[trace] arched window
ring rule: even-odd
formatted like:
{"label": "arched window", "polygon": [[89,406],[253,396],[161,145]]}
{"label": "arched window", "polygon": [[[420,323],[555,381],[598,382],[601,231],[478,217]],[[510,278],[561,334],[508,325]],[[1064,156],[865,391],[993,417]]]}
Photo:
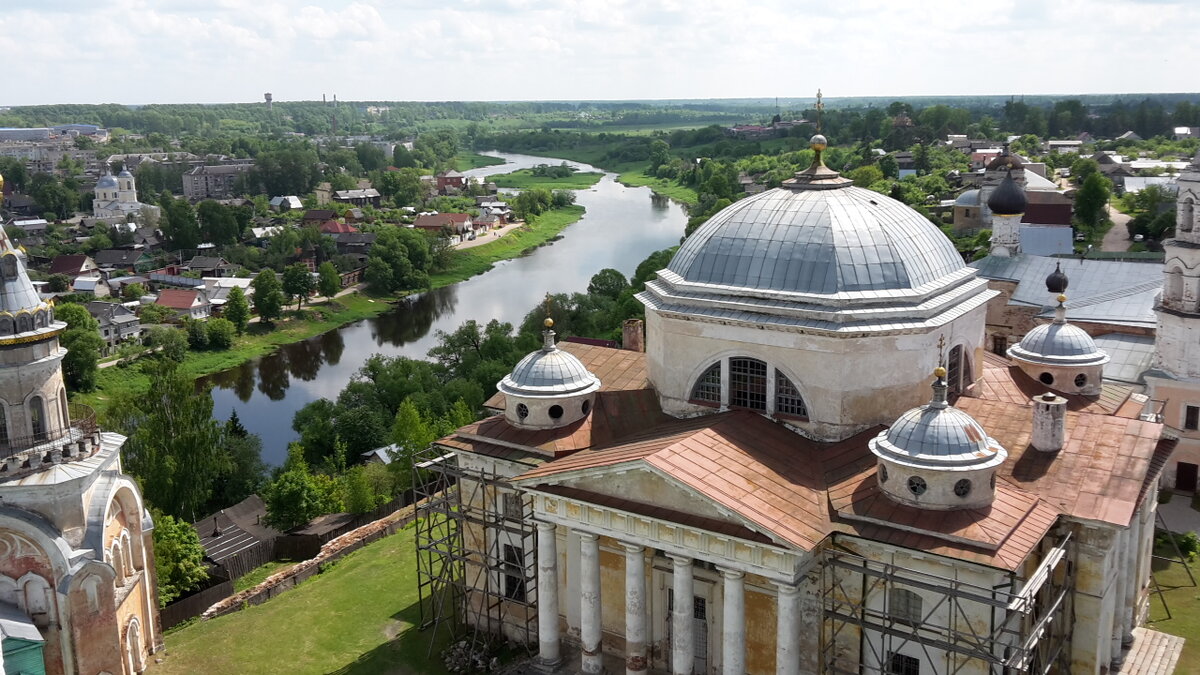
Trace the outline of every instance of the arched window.
{"label": "arched window", "polygon": [[18,333],[24,333],[33,330],[32,319],[28,314],[22,314],[17,319],[17,323]]}
{"label": "arched window", "polygon": [[896,621],[915,624],[923,621],[922,600],[921,596],[914,592],[903,588],[892,588],[889,594],[889,609],[888,614]]}
{"label": "arched window", "polygon": [[1183,276],[1182,271],[1179,267],[1174,267],[1167,273],[1165,282],[1164,295],[1165,303],[1169,306],[1177,306],[1182,301],[1183,291]]}
{"label": "arched window", "polygon": [[0,335],[10,335],[15,333],[15,323],[12,317],[4,316],[6,317],[0,317]]}
{"label": "arched window", "polygon": [[99,588],[100,578],[94,575],[87,578],[83,583],[83,587],[89,611],[94,613],[100,611],[100,603]]}
{"label": "arched window", "polygon": [[719,404],[721,400],[721,362],[715,362],[697,380],[692,391],[691,400]]}
{"label": "arched window", "polygon": [[[29,573],[22,578],[22,589],[25,601],[25,611],[37,622],[44,622],[50,607],[48,595],[49,586],[45,579],[33,573]],[[44,616],[37,617],[38,613]]]}
{"label": "arched window", "polygon": [[951,395],[961,395],[966,389],[972,380],[972,376],[969,362],[961,345],[957,345],[951,349],[947,363],[947,384]]}
{"label": "arched window", "polygon": [[767,410],[767,366],[765,362],[750,358],[732,358],[730,362],[730,406],[762,411]]}
{"label": "arched window", "polygon": [[776,369],[775,374],[775,410],[777,414],[801,417],[808,417],[807,408],[796,387],[783,373]]}
{"label": "arched window", "polygon": [[59,399],[61,410],[64,429],[70,427],[70,416],[67,396],[64,388],[60,388]]}
{"label": "arched window", "polygon": [[7,418],[7,406],[0,400],[0,447],[6,447],[9,442],[9,438]]}
{"label": "arched window", "polygon": [[114,581],[114,585],[119,587],[123,585],[125,580],[126,574],[124,567],[124,556],[119,542],[114,541],[110,550],[110,563],[116,572]]}
{"label": "arched window", "polygon": [[39,441],[45,440],[46,434],[46,422],[44,405],[43,400],[40,396],[33,396],[29,402],[29,410],[31,429],[34,438]]}
{"label": "arched window", "polygon": [[126,641],[127,665],[130,673],[140,673],[144,671],[146,667],[143,656],[143,649],[142,638],[140,632],[140,624],[135,616],[131,620],[126,632]]}
{"label": "arched window", "polygon": [[121,536],[121,543],[123,552],[125,557],[123,563],[127,573],[131,575],[135,573],[136,569],[133,558],[133,551],[128,530],[123,530]]}
{"label": "arched window", "polygon": [[1180,203],[1178,224],[1181,232],[1191,232],[1193,228],[1195,219],[1194,210],[1194,201],[1190,195]]}

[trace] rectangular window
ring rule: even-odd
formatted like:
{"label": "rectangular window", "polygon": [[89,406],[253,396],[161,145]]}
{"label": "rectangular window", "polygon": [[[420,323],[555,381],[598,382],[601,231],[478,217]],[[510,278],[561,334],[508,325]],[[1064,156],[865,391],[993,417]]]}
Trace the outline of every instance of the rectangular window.
{"label": "rectangular window", "polygon": [[522,603],[526,601],[526,583],[524,571],[524,553],[523,548],[505,544],[503,548],[504,561],[503,566],[503,573],[504,597]]}
{"label": "rectangular window", "polygon": [[519,493],[511,492],[503,493],[502,509],[504,518],[519,521],[524,519],[524,512],[523,501]]}
{"label": "rectangular window", "polygon": [[920,660],[914,657],[896,653],[892,653],[889,658],[888,667],[887,671],[888,675],[920,675]]}
{"label": "rectangular window", "polygon": [[1200,406],[1186,405],[1185,408],[1185,413],[1184,426],[1185,430],[1196,430],[1200,429]]}
{"label": "rectangular window", "polygon": [[766,411],[766,390],[767,368],[765,363],[756,359],[742,358],[730,359],[730,406],[739,407],[762,411]]}

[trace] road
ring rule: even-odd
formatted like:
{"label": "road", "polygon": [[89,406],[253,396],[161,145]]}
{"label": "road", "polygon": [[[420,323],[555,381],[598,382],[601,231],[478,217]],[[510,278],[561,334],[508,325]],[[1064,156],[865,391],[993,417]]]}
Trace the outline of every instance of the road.
{"label": "road", "polygon": [[1100,250],[1118,252],[1127,251],[1131,245],[1127,225],[1131,218],[1108,205],[1107,207],[1109,218],[1115,223],[1104,236]]}
{"label": "road", "polygon": [[475,239],[464,241],[457,244],[453,248],[460,250],[474,247],[489,243],[520,227],[524,226],[524,221],[515,221],[486,233],[481,233],[477,235]]}

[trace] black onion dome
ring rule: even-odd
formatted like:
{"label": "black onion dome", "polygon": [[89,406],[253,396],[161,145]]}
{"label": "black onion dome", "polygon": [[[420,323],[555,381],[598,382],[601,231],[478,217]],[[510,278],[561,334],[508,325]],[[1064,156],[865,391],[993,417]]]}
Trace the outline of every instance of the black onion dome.
{"label": "black onion dome", "polygon": [[1052,294],[1062,294],[1067,290],[1069,282],[1068,277],[1061,270],[1060,264],[1056,263],[1056,269],[1045,280],[1048,292]]}
{"label": "black onion dome", "polygon": [[993,214],[1001,216],[1012,216],[1024,213],[1027,201],[1023,192],[1013,179],[1010,171],[994,192],[990,195],[987,204]]}

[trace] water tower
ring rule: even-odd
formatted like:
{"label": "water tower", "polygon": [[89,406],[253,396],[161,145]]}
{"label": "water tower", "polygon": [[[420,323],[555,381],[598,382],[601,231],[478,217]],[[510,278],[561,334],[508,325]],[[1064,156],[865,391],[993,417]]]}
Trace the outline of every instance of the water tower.
{"label": "water tower", "polygon": [[269,111],[272,109],[273,99],[272,94],[268,92],[264,94],[264,98]]}

